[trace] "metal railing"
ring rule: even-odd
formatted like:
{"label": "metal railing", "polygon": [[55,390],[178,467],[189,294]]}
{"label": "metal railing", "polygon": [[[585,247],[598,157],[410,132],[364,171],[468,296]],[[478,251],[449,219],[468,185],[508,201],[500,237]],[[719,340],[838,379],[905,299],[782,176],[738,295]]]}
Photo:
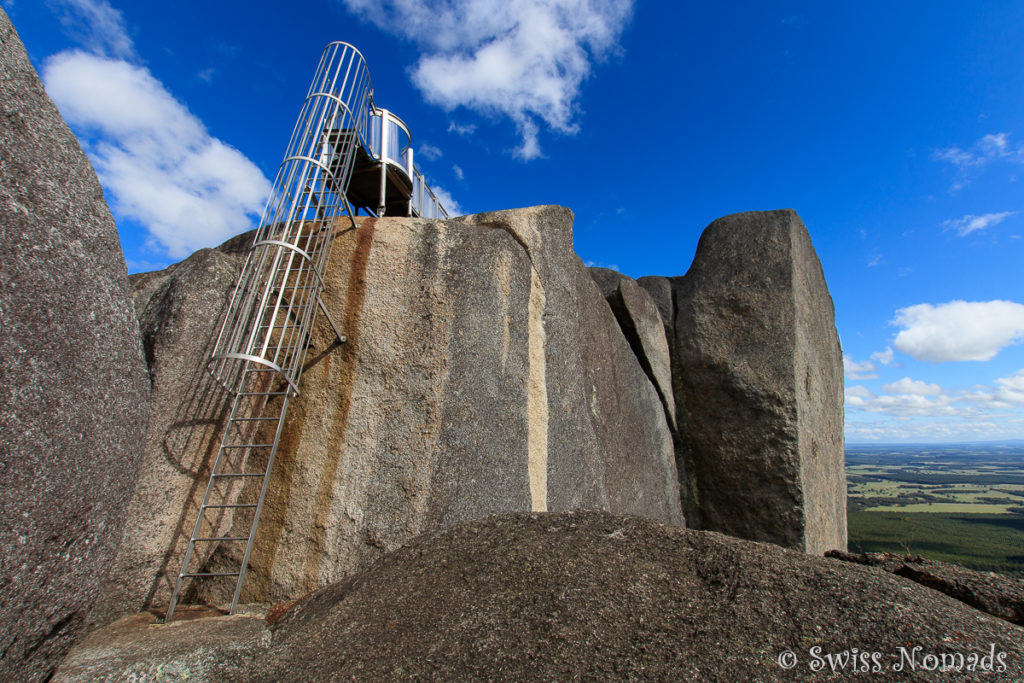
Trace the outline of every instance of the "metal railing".
{"label": "metal railing", "polygon": [[321,274],[329,259],[331,219],[351,210],[344,195],[357,153],[353,135],[367,128],[372,91],[369,73],[361,53],[346,43],[332,43],[325,49],[296,124],[263,217],[240,277],[212,354],[210,371],[228,390],[236,391],[246,363],[258,363],[278,371],[297,395],[304,354],[296,352],[304,347],[323,283]]}
{"label": "metal railing", "polygon": [[448,214],[434,193],[425,182],[423,174],[414,166],[412,166],[413,191],[412,198],[412,208],[414,215],[425,218],[448,219]]}
{"label": "metal railing", "polygon": [[[240,275],[216,340],[208,367],[212,375],[235,396],[173,590],[164,621],[171,619],[186,579],[236,579],[230,613],[237,608],[290,397],[297,395],[317,308],[322,309],[340,341],[345,341],[322,305],[323,273],[330,256],[335,220],[346,212],[355,228],[354,215],[345,195],[357,153],[358,131],[366,129],[370,108],[371,83],[363,57],[353,46],[334,42],[325,49],[297,121],[258,230]],[[235,555],[237,569],[212,571],[205,567],[219,547],[244,543],[244,550]],[[257,486],[253,502],[238,502],[249,482]],[[274,375],[283,386],[275,387]]]}
{"label": "metal railing", "polygon": [[389,164],[404,171],[412,183],[411,212],[413,216],[426,218],[447,219],[448,214],[434,193],[425,182],[424,177],[414,163],[414,152],[410,143],[411,136],[405,122],[388,110],[374,107],[370,115],[366,148],[371,157],[379,162]]}

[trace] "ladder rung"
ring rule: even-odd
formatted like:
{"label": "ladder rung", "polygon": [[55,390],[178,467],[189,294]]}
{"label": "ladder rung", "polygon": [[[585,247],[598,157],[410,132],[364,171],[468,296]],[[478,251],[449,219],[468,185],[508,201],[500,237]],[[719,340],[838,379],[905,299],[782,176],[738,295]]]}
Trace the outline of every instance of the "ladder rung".
{"label": "ladder rung", "polygon": [[224,445],[220,448],[228,449],[251,448],[267,448],[272,447],[272,444],[245,444],[241,445]]}
{"label": "ladder rung", "polygon": [[208,504],[203,506],[203,507],[207,509],[212,508],[252,508],[256,507],[256,504]]}
{"label": "ladder rung", "polygon": [[275,396],[284,395],[288,393],[286,390],[282,392],[239,392],[236,396]]}
{"label": "ladder rung", "polygon": [[187,577],[211,577],[234,576],[238,576],[240,572],[187,572],[179,574],[182,578]]}
{"label": "ladder rung", "polygon": [[279,417],[237,417],[230,420],[235,422],[246,421],[264,421],[279,420]]}
{"label": "ladder rung", "polygon": [[248,541],[248,536],[244,537],[199,537],[192,539],[194,543],[195,542],[199,542],[234,541]]}
{"label": "ladder rung", "polygon": [[261,473],[218,473],[210,475],[213,477],[261,477],[266,475]]}

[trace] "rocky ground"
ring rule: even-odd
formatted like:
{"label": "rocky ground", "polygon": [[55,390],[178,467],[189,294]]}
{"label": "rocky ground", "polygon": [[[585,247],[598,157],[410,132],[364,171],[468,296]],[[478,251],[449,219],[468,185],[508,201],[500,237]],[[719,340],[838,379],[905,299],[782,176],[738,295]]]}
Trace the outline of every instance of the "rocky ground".
{"label": "rocky ground", "polygon": [[[1019,680],[1024,674],[1024,630],[933,590],[876,569],[725,536],[595,511],[553,514],[525,513],[496,516],[420,537],[351,578],[315,592],[268,621],[258,615],[179,621],[167,626],[155,625],[153,616],[131,617],[89,637],[66,661],[55,680],[111,680],[163,670],[187,673],[190,680],[636,680],[766,681],[835,680],[878,667],[871,680],[937,680],[938,657],[962,666],[954,680]],[[226,651],[221,632],[243,633]]]}
{"label": "rocky ground", "polygon": [[982,572],[970,570],[955,564],[934,561],[917,556],[904,556],[887,553],[848,553],[834,550],[826,553],[828,557],[879,568],[943,593],[985,612],[1019,625],[1024,626],[1024,581],[994,572]]}

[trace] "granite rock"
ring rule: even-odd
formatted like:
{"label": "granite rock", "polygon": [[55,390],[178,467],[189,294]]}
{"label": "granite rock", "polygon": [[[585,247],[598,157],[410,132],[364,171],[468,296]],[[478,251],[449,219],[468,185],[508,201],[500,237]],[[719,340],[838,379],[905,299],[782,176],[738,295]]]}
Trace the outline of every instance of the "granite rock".
{"label": "granite rock", "polygon": [[54,683],[92,683],[99,681],[185,681],[192,683],[244,680],[256,654],[270,647],[271,635],[266,623],[264,610],[246,611],[230,616],[209,608],[184,606],[173,621],[165,626],[161,625],[157,615],[147,612],[125,616],[105,628],[91,632],[78,643],[60,665],[53,678]]}
{"label": "granite rock", "polygon": [[0,8],[0,245],[0,377],[0,578],[0,676],[1,680],[43,680],[49,675],[82,630],[116,550],[141,455],[140,441],[148,416],[149,382],[117,231],[93,168],[43,87],[6,13]]}
{"label": "granite rock", "polygon": [[[793,210],[735,214],[714,221],[701,236],[693,264],[685,276],[672,279],[672,370],[680,433],[678,459],[685,460],[684,508],[697,510],[688,520],[691,526],[796,548],[815,554],[846,547],[846,498],[844,462],[842,357],[834,322],[834,309],[819,261],[804,225]],[[658,281],[645,283],[649,291],[664,284]],[[665,315],[664,294],[655,297]]]}
{"label": "granite rock", "polygon": [[[1019,680],[1024,671],[1024,631],[946,596],[875,569],[812,556],[771,545],[594,510],[569,513],[509,513],[455,525],[419,537],[352,576],[293,602],[228,618],[186,606],[172,624],[160,625],[147,613],[126,618],[78,643],[58,672],[57,681],[118,680],[153,672],[187,676],[189,681],[466,680],[584,680],[819,681],[866,675],[878,680],[935,681],[936,657],[965,658],[958,671],[945,673],[957,680]],[[786,651],[796,657],[790,669],[779,664]],[[868,659],[850,659],[854,647]]]}
{"label": "granite rock", "polygon": [[948,595],[977,609],[1024,627],[1024,580],[992,572],[975,571],[958,565],[926,559],[919,556],[903,556],[890,553],[848,553],[840,551],[829,551],[825,556],[840,560],[875,567]]}
{"label": "granite rock", "polygon": [[230,240],[219,248],[200,250],[185,261],[158,272],[130,276],[152,381],[151,417],[143,441],[143,461],[126,516],[122,542],[112,564],[111,578],[105,585],[89,619],[92,624],[105,624],[128,611],[136,612],[158,595],[166,596],[188,541],[211,460],[216,454],[229,407],[225,393],[205,369],[213,340],[252,236]]}
{"label": "granite rock", "polygon": [[[992,672],[962,669],[956,680],[1018,680],[1024,672],[1024,631],[935,592],[885,574],[765,544],[595,511],[559,514],[511,514],[463,524],[417,539],[355,576],[308,596],[274,624],[271,648],[258,653],[247,680],[431,679],[436,680],[645,680],[768,681],[825,680],[852,675],[849,660],[843,672],[822,671],[824,653],[840,655],[853,647],[878,655],[879,680],[935,680],[935,672],[920,667],[924,654],[956,653],[989,658]],[[789,650],[797,657],[793,669],[780,667],[779,655]],[[899,648],[916,657],[917,668],[911,671]],[[813,669],[812,648],[819,648],[819,669]]]}
{"label": "granite rock", "polygon": [[[299,396],[291,401],[253,551],[243,601],[285,601],[344,578],[425,531],[499,512],[595,507],[682,523],[671,436],[657,393],[630,348],[605,301],[572,248],[572,213],[560,207],[538,207],[446,221],[394,218],[362,219],[356,230],[339,222],[322,299],[348,340],[340,345],[322,318],[314,331]],[[154,380],[154,415],[146,446],[146,464],[131,508],[138,513],[118,557],[119,581],[109,583],[96,624],[165,601],[182,556],[222,421],[226,396],[204,379],[201,367],[239,257],[224,247],[195,255],[167,272],[136,277],[140,313]],[[211,579],[186,590],[185,601],[225,602],[234,586]],[[203,559],[209,569],[238,564],[237,550],[219,547]],[[254,500],[257,491],[247,488],[237,500]]]}
{"label": "granite rock", "polygon": [[591,267],[587,269],[600,288],[641,366],[657,391],[671,429],[676,430],[676,410],[672,386],[671,361],[662,315],[652,296],[633,279],[609,269]]}

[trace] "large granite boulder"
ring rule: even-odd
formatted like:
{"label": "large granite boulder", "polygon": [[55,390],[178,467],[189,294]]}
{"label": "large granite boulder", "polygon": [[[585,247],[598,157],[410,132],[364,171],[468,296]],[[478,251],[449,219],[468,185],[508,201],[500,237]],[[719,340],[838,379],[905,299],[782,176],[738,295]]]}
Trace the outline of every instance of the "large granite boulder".
{"label": "large granite boulder", "polygon": [[[316,592],[268,624],[261,639],[251,618],[218,618],[156,626],[148,615],[118,624],[122,633],[96,634],[73,651],[56,680],[126,680],[128,673],[146,671],[188,672],[189,680],[302,681],[365,680],[604,680],[767,681],[872,679],[905,681],[962,680],[1020,680],[1024,673],[1024,629],[898,577],[774,546],[622,516],[590,511],[558,514],[512,513],[458,525],[419,538],[350,578]],[[241,632],[241,643],[228,650],[218,632]],[[943,661],[957,668],[938,672]],[[254,662],[240,661],[240,650]]]}
{"label": "large granite boulder", "polygon": [[104,581],[118,543],[141,454],[140,442],[148,414],[149,382],[116,229],[93,168],[43,88],[7,15],[0,9],[0,242],[4,251],[0,264],[0,440],[0,680],[45,680],[77,637]]}
{"label": "large granite boulder", "polygon": [[[299,397],[291,401],[258,532],[242,601],[278,601],[294,598],[341,579],[424,531],[498,512],[560,510],[594,507],[682,524],[671,435],[658,394],[632,352],[603,297],[572,248],[572,212],[559,207],[538,207],[468,217],[446,222],[398,218],[364,219],[356,230],[340,223],[325,278],[324,303],[348,340],[339,345],[325,320],[314,331]],[[226,397],[201,377],[207,342],[216,331],[220,306],[240,261],[229,247],[195,255],[169,272],[137,278],[138,304],[153,376],[154,408],[142,476],[132,506],[134,516],[96,621],[100,624],[145,605],[165,604],[184,549],[220,431]],[[229,601],[232,585],[216,580],[198,584],[186,592],[186,601]],[[220,548],[204,559],[211,570],[238,561],[235,549]],[[255,490],[244,490],[239,500],[252,500]]]}
{"label": "large granite boulder", "polygon": [[846,547],[846,497],[843,440],[843,381],[841,352],[834,322],[834,309],[818,259],[805,226],[793,210],[735,214],[714,221],[701,236],[693,264],[685,276],[671,279],[671,302],[662,278],[642,278],[639,282],[651,295],[663,316],[672,311],[670,335],[673,383],[679,423],[678,456],[683,479],[684,509],[697,511],[687,519],[691,527],[713,530],[748,539],[771,542],[817,554]]}

